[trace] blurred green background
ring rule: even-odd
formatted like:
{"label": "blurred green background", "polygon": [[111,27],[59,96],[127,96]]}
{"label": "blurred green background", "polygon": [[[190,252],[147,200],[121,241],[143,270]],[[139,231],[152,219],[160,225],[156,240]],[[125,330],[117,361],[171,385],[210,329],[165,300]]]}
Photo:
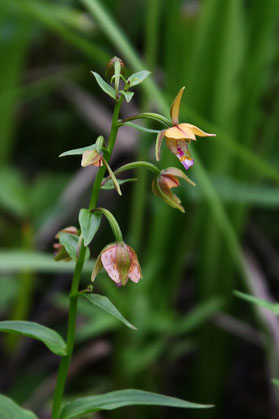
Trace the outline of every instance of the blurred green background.
{"label": "blurred green background", "polygon": [[[276,419],[279,411],[278,389],[271,383],[278,375],[279,343],[279,325],[275,315],[256,309],[234,295],[232,290],[240,290],[267,300],[277,300],[279,295],[278,243],[279,171],[278,121],[279,111],[279,0],[56,0],[2,0],[0,6],[0,275],[0,319],[27,319],[48,325],[65,334],[67,299],[73,265],[53,262],[52,247],[54,234],[66,225],[77,225],[79,208],[87,206],[95,168],[81,169],[79,158],[57,159],[63,151],[92,144],[98,135],[108,136],[113,104],[100,90],[89,71],[94,70],[104,76],[105,63],[116,54],[125,61],[127,75],[144,68],[152,71],[152,76],[137,89],[131,104],[122,107],[122,117],[145,111],[161,112],[167,116],[172,100],[182,86],[186,86],[181,106],[180,121],[194,124],[206,131],[216,133],[216,138],[202,138],[191,147],[196,162],[189,175],[197,184],[196,189],[185,183],[177,190],[186,211],[185,216],[152,196],[150,175],[142,171],[135,174],[139,182],[123,185],[121,198],[113,191],[103,191],[100,204],[111,210],[119,221],[127,243],[137,250],[145,278],[137,285],[131,283],[119,290],[105,274],[97,278],[96,289],[107,296],[139,330],[133,331],[82,302],[79,307],[77,343],[67,388],[67,398],[130,387],[156,391],[196,402],[216,404],[215,410],[194,412],[156,408],[127,408],[111,413],[100,414],[97,418],[166,418],[229,418]],[[59,360],[38,342],[2,335],[0,391],[38,413],[41,418],[47,418]],[[136,159],[154,160],[155,136],[122,127],[111,164],[113,169]],[[90,251],[94,258],[112,238],[108,226],[103,222]],[[164,144],[160,167],[180,165]],[[82,286],[86,287],[90,280],[91,261],[84,271]]]}

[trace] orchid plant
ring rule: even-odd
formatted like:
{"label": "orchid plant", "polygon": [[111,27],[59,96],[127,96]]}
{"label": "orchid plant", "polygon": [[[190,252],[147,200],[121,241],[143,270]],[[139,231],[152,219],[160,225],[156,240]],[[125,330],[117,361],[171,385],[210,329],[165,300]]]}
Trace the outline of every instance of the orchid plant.
{"label": "orchid plant", "polygon": [[[92,284],[84,291],[79,290],[79,284],[84,264],[90,256],[89,246],[98,230],[102,216],[106,218],[110,225],[115,240],[104,247],[97,258],[92,272],[91,281],[94,282],[102,267],[118,287],[126,286],[128,279],[137,284],[142,278],[142,271],[135,250],[125,243],[120,227],[115,217],[108,209],[96,206],[101,189],[115,189],[119,195],[123,194],[119,185],[131,179],[119,180],[117,174],[133,169],[140,168],[149,170],[153,176],[152,189],[154,194],[172,207],[184,212],[180,199],[172,192],[172,188],[179,186],[179,178],[186,180],[190,185],[195,186],[194,182],[181,169],[170,167],[162,170],[151,162],[141,161],[131,162],[113,171],[109,164],[119,129],[122,125],[131,125],[141,130],[146,128],[130,122],[136,119],[147,119],[161,123],[165,128],[158,133],[155,145],[155,157],[159,160],[161,144],[165,136],[166,144],[170,151],[174,153],[187,171],[194,164],[188,146],[198,136],[213,136],[188,123],[179,123],[179,110],[184,87],[179,92],[173,102],[170,112],[171,120],[160,114],[150,112],[142,113],[123,120],[118,117],[123,100],[129,103],[135,93],[130,90],[143,82],[151,73],[144,70],[133,74],[126,78],[123,60],[115,57],[107,65],[106,74],[109,80],[108,84],[97,72],[91,72],[100,88],[113,99],[115,103],[109,138],[106,142],[103,136],[99,136],[94,144],[62,153],[60,157],[76,155],[81,156],[81,167],[93,165],[98,168],[88,208],[82,208],[79,213],[79,227],[71,226],[63,228],[55,236],[57,241],[54,245],[56,260],[73,261],[75,266],[69,297],[68,325],[66,343],[57,332],[39,324],[25,321],[11,321],[1,322],[1,331],[19,333],[42,341],[52,352],[61,357],[52,406],[52,419],[68,419],[99,410],[106,409],[110,410],[118,407],[135,404],[161,405],[185,408],[200,408],[211,407],[140,390],[121,390],[101,395],[87,397],[64,403],[64,390],[74,348],[78,298],[82,297],[119,320],[132,329],[137,329],[127,321],[107,297],[94,293]],[[34,414],[18,407],[12,400],[5,398],[12,412],[20,412],[17,417],[36,418]]]}

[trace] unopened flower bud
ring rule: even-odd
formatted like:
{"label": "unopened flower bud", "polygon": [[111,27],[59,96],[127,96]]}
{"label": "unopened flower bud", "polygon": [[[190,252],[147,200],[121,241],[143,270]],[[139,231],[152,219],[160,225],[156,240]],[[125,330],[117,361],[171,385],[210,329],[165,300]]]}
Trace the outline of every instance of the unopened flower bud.
{"label": "unopened flower bud", "polygon": [[110,80],[115,73],[115,64],[117,61],[120,65],[120,73],[123,74],[124,74],[125,65],[124,64],[123,60],[116,56],[114,56],[107,64],[105,73],[107,78]]}
{"label": "unopened flower bud", "polygon": [[95,265],[93,270],[91,280],[94,281],[98,273],[103,266],[106,271],[110,277],[116,284],[118,287],[126,285],[128,279],[136,283],[142,278],[141,268],[136,254],[134,250],[129,246],[123,242],[115,242],[108,245],[104,248],[98,257]]}

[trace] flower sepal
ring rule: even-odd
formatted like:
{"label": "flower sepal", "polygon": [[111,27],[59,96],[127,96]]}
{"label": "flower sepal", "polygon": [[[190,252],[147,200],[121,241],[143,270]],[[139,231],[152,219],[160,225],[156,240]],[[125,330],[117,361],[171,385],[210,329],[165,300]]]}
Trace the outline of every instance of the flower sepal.
{"label": "flower sepal", "polygon": [[160,174],[153,179],[152,190],[154,194],[165,202],[172,207],[177,209],[184,213],[185,211],[181,204],[181,200],[173,193],[171,189],[180,185],[179,178],[181,178],[185,180],[192,185],[195,186],[195,183],[191,179],[186,176],[186,174],[179,169],[171,167],[161,171]]}

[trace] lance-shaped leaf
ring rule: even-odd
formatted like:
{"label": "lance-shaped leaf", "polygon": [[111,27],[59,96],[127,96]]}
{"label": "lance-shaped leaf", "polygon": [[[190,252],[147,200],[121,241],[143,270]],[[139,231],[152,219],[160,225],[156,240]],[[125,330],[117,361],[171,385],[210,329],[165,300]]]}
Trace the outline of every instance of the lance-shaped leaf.
{"label": "lance-shaped leaf", "polygon": [[143,82],[147,76],[148,77],[151,73],[152,72],[145,70],[141,71],[140,71],[133,74],[128,78],[127,82],[129,85],[129,87],[132,87],[137,85]]}
{"label": "lance-shaped leaf", "polygon": [[125,123],[125,122],[134,120],[139,119],[144,119],[153,120],[161,123],[168,127],[170,127],[172,124],[170,120],[162,115],[156,113],[146,112],[144,113],[138,114],[125,119],[126,120],[118,121],[121,123]]}
{"label": "lance-shaped leaf", "polygon": [[60,335],[55,331],[49,328],[37,323],[28,321],[0,321],[0,331],[5,332],[11,333],[15,333],[29,337],[40,341],[44,343],[48,348],[51,351],[55,354],[61,356],[67,355],[67,350],[66,345],[64,341]]}
{"label": "lance-shaped leaf", "polygon": [[[101,189],[106,190],[116,189],[115,188],[115,187],[112,180],[110,178],[106,178],[104,181],[104,182],[101,187]],[[117,179],[120,186],[121,185],[125,183],[128,183],[137,181],[137,178],[129,178],[127,179]]]}
{"label": "lance-shaped leaf", "polygon": [[11,399],[3,395],[0,395],[0,406],[1,418],[4,419],[38,419],[38,417],[32,412],[28,410],[22,408]]}
{"label": "lance-shaped leaf", "polygon": [[86,209],[81,209],[79,213],[79,221],[81,229],[81,231],[84,241],[84,245],[87,246],[89,245],[99,228],[102,216],[101,214],[93,213],[90,210]]}
{"label": "lance-shaped leaf", "polygon": [[98,295],[100,294],[94,294],[94,293],[89,295],[87,294],[82,294],[90,303],[105,311],[109,314],[122,322],[128,327],[134,330],[138,329],[127,320],[125,318],[106,296]]}
{"label": "lance-shaped leaf", "polygon": [[131,100],[134,94],[134,92],[128,92],[123,90],[119,90],[121,91],[119,92],[123,94],[125,98],[127,103],[129,103]]}
{"label": "lance-shaped leaf", "polygon": [[108,83],[103,80],[103,79],[98,73],[91,71],[91,72],[94,76],[98,84],[104,92],[110,96],[114,99],[116,100],[116,96],[115,91]]}
{"label": "lance-shaped leaf", "polygon": [[[79,236],[62,232],[60,233],[59,234],[59,241],[65,248],[67,252],[73,261],[77,262],[78,258],[79,251],[79,247],[81,243],[79,239]],[[85,259],[86,262],[89,258],[90,256],[90,252],[88,247],[86,250]]]}
{"label": "lance-shaped leaf", "polygon": [[214,407],[211,405],[205,405],[193,403],[176,398],[140,390],[129,389],[123,390],[115,391],[101,395],[81,398],[66,404],[61,413],[60,419],[71,419],[76,417],[82,415],[100,410],[111,410],[122,407],[132,405],[144,405],[165,406],[190,409],[201,409]]}
{"label": "lance-shaped leaf", "polygon": [[95,150],[96,148],[96,144],[93,144],[88,146],[76,149],[74,149],[66,151],[59,155],[59,157],[62,157],[74,155],[82,155],[85,151],[90,150]]}
{"label": "lance-shaped leaf", "polygon": [[73,260],[76,262],[78,258],[77,253],[77,249],[79,240],[79,236],[67,233],[62,232],[60,233],[59,234],[59,241],[65,248],[67,252],[71,258]]}
{"label": "lance-shaped leaf", "polygon": [[118,123],[118,126],[122,126],[124,125],[132,127],[138,130],[143,132],[154,133],[158,134],[161,131],[148,128],[141,125],[136,124],[132,122],[125,122],[123,123]]}
{"label": "lance-shaped leaf", "polygon": [[122,193],[118,182],[112,170],[104,158],[102,159],[104,163],[105,164],[111,178],[116,190],[117,190],[118,194],[121,195],[122,195]]}

